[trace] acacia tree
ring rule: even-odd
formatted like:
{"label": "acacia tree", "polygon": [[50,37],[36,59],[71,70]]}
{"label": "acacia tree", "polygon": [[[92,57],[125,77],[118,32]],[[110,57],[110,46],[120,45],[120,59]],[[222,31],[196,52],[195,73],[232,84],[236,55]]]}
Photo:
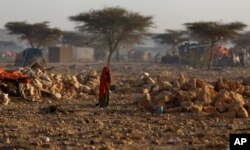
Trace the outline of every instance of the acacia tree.
{"label": "acacia tree", "polygon": [[188,40],[188,37],[186,35],[186,31],[180,30],[172,30],[168,29],[167,31],[166,29],[166,33],[158,34],[152,38],[156,40],[155,41],[161,44],[170,44],[171,46],[171,50],[173,55],[176,54],[176,46],[181,43]]}
{"label": "acacia tree", "polygon": [[185,23],[186,28],[192,33],[190,34],[196,35],[196,38],[203,39],[203,41],[209,43],[210,45],[210,54],[209,59],[208,70],[210,70],[213,62],[214,57],[214,53],[213,50],[216,44],[221,41],[224,41],[236,38],[239,33],[239,31],[243,30],[246,26],[244,23],[240,22],[235,22],[224,24],[226,23],[214,22],[202,22]]}
{"label": "acacia tree", "polygon": [[49,28],[48,23],[49,22],[46,22],[31,24],[24,22],[9,22],[5,24],[5,26],[10,32],[10,34],[18,35],[20,36],[19,39],[22,40],[27,41],[33,49],[34,48],[40,48],[41,46],[46,47],[44,46],[49,46],[55,43],[61,37],[62,33],[62,31],[56,28]]}
{"label": "acacia tree", "polygon": [[99,10],[92,10],[88,12],[84,12],[79,14],[75,16],[71,16],[69,20],[77,22],[80,24],[77,27],[80,31],[89,32],[93,34],[96,38],[100,38],[105,40],[109,48],[109,53],[107,61],[108,65],[110,65],[112,54],[116,51],[119,46],[119,44],[126,41],[130,41],[132,39],[140,38],[142,34],[144,34],[147,30],[152,24],[152,17],[150,16],[143,16],[138,13],[128,11],[128,10],[122,8],[116,7],[109,7]]}

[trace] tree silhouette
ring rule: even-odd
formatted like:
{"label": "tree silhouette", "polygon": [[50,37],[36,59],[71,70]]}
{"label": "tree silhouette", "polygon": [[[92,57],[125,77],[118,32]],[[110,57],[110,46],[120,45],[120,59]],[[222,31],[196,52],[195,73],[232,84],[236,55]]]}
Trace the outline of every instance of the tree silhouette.
{"label": "tree silhouette", "polygon": [[53,44],[59,39],[62,34],[61,30],[60,30],[56,28],[49,28],[48,23],[49,22],[46,22],[31,24],[24,22],[9,22],[5,24],[5,26],[10,32],[10,34],[18,35],[20,36],[19,39],[22,40],[27,41],[33,49],[34,48],[40,48],[41,46],[46,47],[44,46],[49,46]]}
{"label": "tree silhouette", "polygon": [[94,37],[104,39],[107,44],[109,48],[109,53],[107,62],[109,66],[110,64],[112,55],[117,49],[120,43],[138,39],[143,35],[152,24],[152,16],[143,16],[138,13],[132,12],[122,8],[116,7],[110,7],[99,10],[92,10],[88,12],[81,13],[75,16],[70,16],[70,20],[80,23],[77,27],[80,31],[93,33],[92,34],[96,36]]}

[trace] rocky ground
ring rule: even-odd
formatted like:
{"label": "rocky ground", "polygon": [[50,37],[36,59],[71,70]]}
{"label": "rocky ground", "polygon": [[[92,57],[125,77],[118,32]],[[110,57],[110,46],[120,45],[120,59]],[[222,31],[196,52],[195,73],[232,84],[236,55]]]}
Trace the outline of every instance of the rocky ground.
{"label": "rocky ground", "polygon": [[[39,102],[33,102],[18,98],[12,98],[8,106],[0,106],[0,149],[101,149],[105,150],[112,149],[185,149],[229,149],[229,133],[250,133],[250,129],[249,118],[225,118],[221,115],[217,114],[216,115],[201,113],[175,112],[166,113],[161,116],[155,114],[148,111],[138,109],[136,105],[138,92],[128,88],[128,91],[111,92],[111,103],[109,107],[105,108],[99,108],[94,106],[97,101],[97,96],[90,96],[85,99],[57,100],[45,97]],[[149,72],[153,77],[163,71],[167,71],[171,74],[170,78],[174,78],[181,73],[188,77],[195,77],[209,81],[215,81],[220,77],[232,80],[238,80],[248,76],[250,72],[250,68],[220,68],[210,71],[203,69],[196,69],[185,66],[179,66],[155,64],[130,63],[126,64],[122,63],[116,63],[111,66],[111,70],[113,77],[113,84],[117,84],[124,80],[132,80],[136,78],[143,72]],[[49,72],[61,72],[70,74],[78,72],[87,72],[91,69],[96,69],[99,75],[103,64],[93,63],[80,65],[74,70],[70,70],[67,64],[49,64],[57,67]]]}

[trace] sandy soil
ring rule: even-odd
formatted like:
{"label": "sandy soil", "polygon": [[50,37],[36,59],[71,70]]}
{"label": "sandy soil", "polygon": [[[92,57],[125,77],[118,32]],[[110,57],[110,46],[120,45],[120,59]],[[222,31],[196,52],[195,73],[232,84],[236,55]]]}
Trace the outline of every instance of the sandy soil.
{"label": "sandy soil", "polygon": [[[230,119],[212,115],[189,113],[167,113],[162,116],[158,116],[152,113],[138,110],[135,104],[137,100],[135,98],[138,93],[128,92],[116,92],[111,93],[111,104],[106,108],[99,108],[94,106],[97,101],[97,96],[90,96],[86,99],[62,100],[55,100],[47,97],[43,98],[41,102],[32,102],[24,100],[20,98],[12,98],[9,106],[0,106],[0,149],[84,149],[101,149],[105,150],[120,149],[212,149],[227,149],[229,145],[229,133],[250,133],[250,129],[249,118],[241,119],[238,118]],[[182,73],[187,76],[201,78],[210,81],[216,81],[220,76],[233,80],[238,80],[243,76],[248,76],[250,72],[250,68],[231,68],[217,69],[210,71],[205,71],[205,69],[195,69],[185,66],[179,66],[155,64],[131,63],[118,63],[111,65],[114,85],[125,79],[135,79],[143,72],[149,72],[153,77],[163,71],[167,71],[171,72],[173,78]],[[80,64],[76,70],[72,70],[68,69],[69,64],[49,64],[53,66],[57,68],[49,72],[58,72],[70,74],[77,72],[87,72],[91,69],[96,69],[100,75],[102,64],[94,63],[83,64],[85,65]]]}

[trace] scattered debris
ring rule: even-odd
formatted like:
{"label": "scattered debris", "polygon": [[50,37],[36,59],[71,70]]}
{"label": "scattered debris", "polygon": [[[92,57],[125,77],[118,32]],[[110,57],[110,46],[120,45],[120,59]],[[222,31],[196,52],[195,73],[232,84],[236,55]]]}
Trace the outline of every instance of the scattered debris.
{"label": "scattered debris", "polygon": [[44,142],[50,142],[50,138],[46,136],[40,136],[40,139]]}
{"label": "scattered debris", "polygon": [[5,106],[7,106],[9,104],[10,100],[9,96],[7,95],[9,94],[1,93],[0,94],[1,104]]}

